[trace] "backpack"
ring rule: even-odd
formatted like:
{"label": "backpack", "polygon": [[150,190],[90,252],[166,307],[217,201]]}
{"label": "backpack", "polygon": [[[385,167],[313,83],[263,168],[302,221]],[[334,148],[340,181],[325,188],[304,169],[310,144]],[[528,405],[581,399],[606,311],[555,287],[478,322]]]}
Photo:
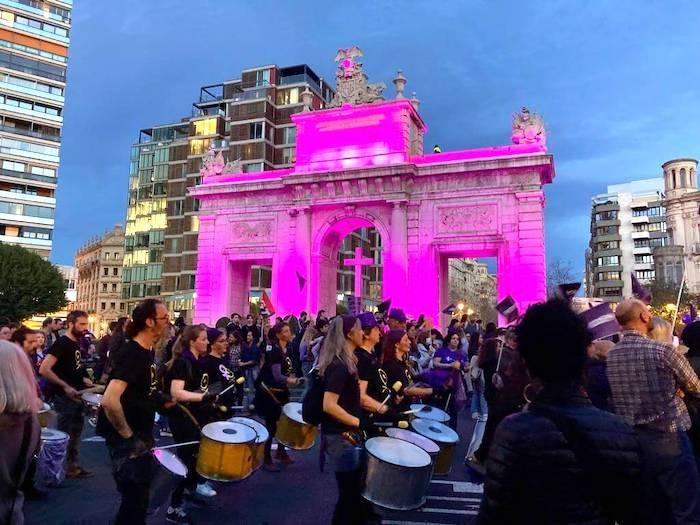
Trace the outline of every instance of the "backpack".
{"label": "backpack", "polygon": [[305,422],[312,425],[320,425],[323,415],[323,400],[325,388],[325,383],[319,372],[318,368],[313,368],[309,373],[307,379],[306,390],[303,395],[302,402],[302,417]]}

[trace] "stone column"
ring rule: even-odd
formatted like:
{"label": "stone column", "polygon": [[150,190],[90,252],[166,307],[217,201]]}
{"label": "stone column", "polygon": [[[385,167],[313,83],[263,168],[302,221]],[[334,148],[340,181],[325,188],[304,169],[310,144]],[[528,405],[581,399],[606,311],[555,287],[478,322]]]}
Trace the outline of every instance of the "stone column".
{"label": "stone column", "polygon": [[[308,307],[306,298],[308,286],[308,272],[306,268],[309,255],[309,243],[310,227],[307,214],[296,208],[292,208],[283,212],[278,212],[277,231],[277,249],[273,258],[272,295],[271,299],[278,315],[285,315],[292,314],[297,316]],[[307,280],[302,289],[299,280],[299,275],[304,276]]]}
{"label": "stone column", "polygon": [[509,280],[510,293],[517,302],[522,313],[530,304],[546,300],[546,267],[544,225],[544,194],[542,190],[527,192],[519,192],[515,194],[518,203],[517,210],[518,225],[517,248],[517,259],[511,261]]}
{"label": "stone column", "polygon": [[406,297],[408,278],[408,231],[406,201],[398,201],[392,203],[390,234],[391,238],[388,243],[389,249],[384,261],[383,288],[383,298],[392,298],[392,304],[401,308],[406,308]]}
{"label": "stone column", "polygon": [[196,293],[196,297],[193,303],[193,320],[198,323],[203,323],[212,324],[212,294],[215,287],[215,281],[217,276],[214,269],[216,258],[213,253],[215,248],[215,222],[216,217],[213,215],[199,215],[198,249],[197,276],[195,284]]}

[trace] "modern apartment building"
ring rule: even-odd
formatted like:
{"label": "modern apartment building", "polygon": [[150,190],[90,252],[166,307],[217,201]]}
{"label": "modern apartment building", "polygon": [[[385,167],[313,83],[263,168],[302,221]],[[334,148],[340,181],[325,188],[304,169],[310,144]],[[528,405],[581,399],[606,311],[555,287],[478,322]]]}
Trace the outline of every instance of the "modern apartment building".
{"label": "modern apartment building", "polygon": [[61,138],[68,50],[70,39],[72,0],[0,0],[0,242],[16,244],[32,250],[47,258],[51,250],[54,225],[55,195],[60,157],[59,153]]}
{"label": "modern apartment building", "polygon": [[488,264],[469,258],[452,258],[448,260],[449,301],[456,305],[463,304],[463,314],[475,313],[487,321],[495,320],[495,313],[493,319],[489,318],[496,304],[496,277],[488,272]]}
{"label": "modern apartment building", "polygon": [[126,314],[125,305],[121,297],[122,276],[125,238],[123,226],[119,224],[101,237],[93,239],[77,251],[75,258],[75,265],[78,274],[77,285],[76,309],[82,310],[88,313],[89,329],[96,335],[104,333],[109,323]]}
{"label": "modern apartment building", "polygon": [[[222,152],[227,161],[240,160],[244,172],[269,170],[291,166],[294,162],[296,135],[291,115],[304,109],[300,94],[308,88],[313,94],[313,108],[320,109],[332,100],[334,92],[308,65],[285,67],[268,65],[244,70],[239,79],[201,87],[199,99],[193,105],[191,116],[174,123],[141,130],[139,140],[132,148],[129,182],[129,198],[126,227],[123,288],[122,297],[128,310],[145,297],[158,296],[164,298],[170,311],[190,316],[193,308],[195,277],[197,260],[198,202],[187,194],[187,189],[199,183],[202,157],[210,146]],[[271,286],[271,268],[254,267],[252,274],[253,290],[262,290]]]}
{"label": "modern apartment building", "polygon": [[591,223],[591,237],[589,247],[586,253],[586,272],[587,296],[592,297],[599,297],[611,302],[619,302],[622,298],[631,296],[631,277],[632,271],[641,282],[647,282],[655,279],[654,249],[668,245],[665,214],[662,202],[664,188],[662,179],[654,178],[607,186],[607,193],[596,195],[592,200]]}

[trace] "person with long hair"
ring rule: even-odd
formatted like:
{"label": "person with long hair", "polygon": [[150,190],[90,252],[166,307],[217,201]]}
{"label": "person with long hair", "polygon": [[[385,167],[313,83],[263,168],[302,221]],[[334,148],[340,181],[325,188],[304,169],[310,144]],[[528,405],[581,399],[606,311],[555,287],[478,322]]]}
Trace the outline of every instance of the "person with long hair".
{"label": "person with long hair", "polygon": [[7,523],[15,525],[22,525],[24,521],[23,513],[24,495],[21,487],[30,468],[33,456],[39,448],[41,431],[37,414],[42,404],[37,394],[35,378],[30,362],[19,346],[8,341],[0,340],[0,523]]}
{"label": "person with long hair", "polygon": [[322,345],[318,363],[319,373],[324,382],[323,413],[321,424],[323,447],[334,468],[338,491],[338,498],[332,518],[332,525],[361,525],[366,523],[371,506],[362,499],[361,490],[364,453],[360,440],[352,437],[361,427],[360,419],[362,410],[360,388],[357,372],[357,351],[367,352],[359,348],[363,342],[363,333],[360,322],[354,316],[344,315],[337,317],[331,322],[329,332]]}
{"label": "person with long hair", "polygon": [[[203,365],[203,357],[207,354],[208,342],[206,329],[200,325],[186,327],[180,339],[183,349],[180,357],[176,359],[165,377],[165,383],[172,398],[178,404],[169,413],[169,422],[175,444],[192,441],[199,441],[201,429],[211,419],[211,408],[210,403],[216,396],[208,391],[210,377]],[[177,454],[188,469],[187,477],[173,491],[167,514],[168,519],[175,523],[187,523],[188,517],[183,507],[185,496],[193,497],[195,493],[200,496],[211,497],[216,496],[216,491],[196,473],[196,457],[199,445],[190,445],[176,448]]]}
{"label": "person with long hair", "polygon": [[407,356],[410,350],[410,342],[406,330],[390,330],[384,337],[382,353],[382,370],[386,373],[387,383],[391,389],[397,381],[402,384],[397,396],[393,398],[396,410],[400,412],[410,409],[410,398],[426,398],[433,394],[432,388],[415,384],[407,363]]}
{"label": "person with long hair", "polygon": [[[289,345],[293,336],[287,323],[282,322],[269,331],[270,342],[264,354],[262,367],[256,381],[256,396],[254,401],[255,409],[265,420],[265,425],[269,433],[269,437],[265,444],[263,469],[270,472],[279,472],[281,468],[272,461],[271,449],[272,439],[276,434],[278,421],[281,415],[282,408],[290,399],[289,387],[299,385],[302,381],[294,375],[292,363],[288,351]],[[290,457],[282,444],[278,443],[276,455],[276,459],[284,464],[291,464],[295,461]]]}
{"label": "person with long hair", "polygon": [[[231,369],[225,357],[227,346],[227,337],[225,329],[208,328],[206,332],[208,341],[208,354],[202,358],[202,366],[209,377],[209,387],[212,392],[218,393],[229,387],[241,374]],[[237,385],[219,397],[218,403],[223,409],[213,411],[214,420],[226,418],[231,406],[241,403],[243,388]],[[231,331],[229,337],[236,333],[236,337],[240,338],[239,332]],[[223,407],[227,409],[224,413]]]}

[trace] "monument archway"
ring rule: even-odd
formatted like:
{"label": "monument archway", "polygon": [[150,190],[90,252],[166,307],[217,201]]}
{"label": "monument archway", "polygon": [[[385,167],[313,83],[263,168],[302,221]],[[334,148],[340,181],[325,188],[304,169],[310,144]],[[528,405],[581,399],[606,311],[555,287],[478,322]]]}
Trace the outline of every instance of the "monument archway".
{"label": "monument archway", "polygon": [[[424,313],[441,325],[440,312],[446,304],[447,260],[451,257],[497,257],[497,299],[511,295],[521,309],[545,298],[544,199],[543,186],[554,179],[554,161],[547,152],[541,119],[524,108],[513,120],[511,145],[424,154],[422,140],[426,127],[417,110],[417,103],[398,96],[394,101],[353,99],[341,88],[347,79],[343,64],[338,73],[339,88],[336,107],[312,112],[309,104],[305,111],[291,116],[297,128],[296,163],[292,168],[252,173],[225,169],[212,150],[203,168],[203,182],[190,193],[201,201],[195,320],[209,324],[232,311],[247,311],[248,284],[243,271],[249,261],[271,261],[273,266],[271,300],[278,315],[335,310],[337,250],[344,236],[359,227],[376,227],[382,237],[383,275],[382,297],[414,317]],[[349,76],[361,84],[363,77]]]}

